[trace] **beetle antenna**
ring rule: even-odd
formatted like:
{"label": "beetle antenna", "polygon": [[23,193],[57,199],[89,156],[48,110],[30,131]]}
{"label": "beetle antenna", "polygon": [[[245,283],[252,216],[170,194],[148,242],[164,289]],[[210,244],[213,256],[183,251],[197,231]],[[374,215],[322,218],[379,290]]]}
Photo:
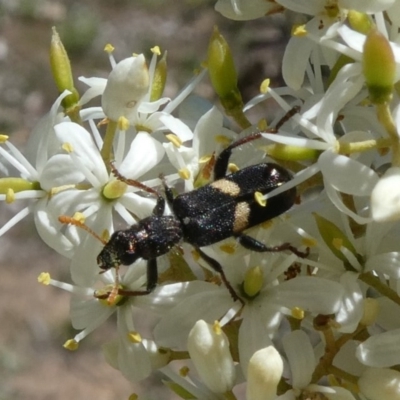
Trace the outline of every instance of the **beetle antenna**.
{"label": "beetle antenna", "polygon": [[73,217],[70,217],[65,215],[61,215],[58,219],[62,224],[67,224],[76,226],[86,231],[101,242],[103,245],[107,245],[107,241],[98,235],[90,228],[85,224],[77,219]]}

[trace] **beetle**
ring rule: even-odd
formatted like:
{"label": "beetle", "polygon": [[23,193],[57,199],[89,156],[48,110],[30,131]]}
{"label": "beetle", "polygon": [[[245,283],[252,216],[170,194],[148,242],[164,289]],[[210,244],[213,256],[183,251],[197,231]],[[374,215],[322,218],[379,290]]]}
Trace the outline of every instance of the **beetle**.
{"label": "beetle", "polygon": [[[211,245],[233,236],[245,248],[258,252],[275,252],[288,250],[301,257],[307,256],[308,252],[302,252],[287,242],[271,248],[244,233],[245,230],[282,214],[292,207],[296,198],[296,187],[292,188],[269,199],[267,204],[263,205],[255,199],[255,193],[265,194],[291,180],[292,176],[285,168],[274,163],[262,163],[250,166],[233,173],[226,175],[232,150],[237,147],[261,137],[261,133],[255,133],[236,141],[222,151],[216,160],[214,167],[214,181],[195,190],[174,197],[171,189],[162,178],[165,196],[139,182],[125,177],[112,165],[111,170],[117,179],[155,196],[157,200],[152,214],[126,229],[115,231],[97,257],[98,265],[103,272],[112,268],[117,268],[121,265],[130,265],[140,258],[147,260],[147,285],[145,290],[132,292],[118,290],[118,293],[130,295],[142,295],[150,293],[156,287],[158,278],[157,258],[167,253],[182,241],[191,244],[202,258],[218,273],[234,299],[242,301],[228,281],[220,264],[201,250],[201,247]],[[173,215],[163,215],[167,201],[171,209]]]}

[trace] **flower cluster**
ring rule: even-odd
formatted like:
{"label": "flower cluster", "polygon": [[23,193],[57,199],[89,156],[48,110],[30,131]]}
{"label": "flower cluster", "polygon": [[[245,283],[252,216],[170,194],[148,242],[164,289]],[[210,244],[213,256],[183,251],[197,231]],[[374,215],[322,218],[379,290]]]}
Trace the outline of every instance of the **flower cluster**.
{"label": "flower cluster", "polygon": [[[103,346],[106,361],[134,383],[160,370],[169,386],[180,398],[269,400],[308,399],[400,399],[400,323],[396,313],[400,313],[400,84],[400,2],[393,0],[246,0],[218,0],[215,9],[230,19],[249,20],[286,10],[299,14],[306,23],[294,27],[283,60],[282,71],[286,86],[271,89],[268,78],[260,84],[260,94],[243,105],[229,46],[216,28],[211,36],[205,69],[201,69],[174,99],[162,97],[167,73],[166,55],[154,46],[149,63],[142,54],[116,62],[111,45],[106,46],[112,68],[108,78],[80,78],[89,88],[81,97],[75,89],[68,58],[56,31],[52,37],[51,58],[54,77],[61,94],[32,135],[29,160],[1,135],[1,166],[8,176],[0,179],[0,199],[9,204],[19,199],[31,199],[31,203],[0,229],[0,236],[31,212],[42,240],[70,260],[71,283],[58,282],[42,272],[39,281],[71,292],[71,322],[81,332],[64,344],[67,349],[76,350],[81,340],[116,313],[116,336]],[[241,137],[245,144],[233,150],[230,172],[261,162],[277,162],[292,172],[294,176],[264,195],[254,188],[254,197],[227,194],[258,207],[271,207],[296,187],[298,201],[287,213],[245,232],[258,241],[254,242],[232,227],[232,237],[199,249],[182,241],[167,254],[140,253],[144,258],[134,259],[133,231],[123,231],[119,240],[112,232],[140,223],[148,216],[172,215],[173,191],[190,192],[212,182],[212,168],[221,164],[217,155]],[[265,121],[249,121],[246,111],[272,97],[282,110],[268,129]],[[221,104],[219,108],[191,94],[207,72]],[[148,285],[157,267],[156,258],[159,265],[157,288]],[[205,200],[216,210],[224,210],[212,195]],[[88,101],[101,97],[100,106],[88,107]],[[245,143],[250,135],[257,138],[258,147]],[[135,316],[148,316],[148,322],[138,325]],[[250,241],[259,251],[248,250]],[[212,221],[216,230],[225,228]]]}

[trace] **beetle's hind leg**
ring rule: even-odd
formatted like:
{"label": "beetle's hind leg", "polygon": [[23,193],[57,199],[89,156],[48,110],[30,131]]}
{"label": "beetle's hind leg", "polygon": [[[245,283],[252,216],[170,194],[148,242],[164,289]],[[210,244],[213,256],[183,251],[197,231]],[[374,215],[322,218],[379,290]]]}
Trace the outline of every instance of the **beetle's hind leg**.
{"label": "beetle's hind leg", "polygon": [[214,180],[222,179],[226,174],[230,158],[233,150],[238,147],[245,144],[258,139],[262,137],[262,133],[276,133],[282,126],[285,123],[297,113],[300,111],[300,107],[295,106],[286,113],[277,123],[275,127],[266,130],[262,132],[258,132],[251,134],[236,141],[222,151],[217,158],[215,163],[214,170]]}
{"label": "beetle's hind leg", "polygon": [[290,251],[296,255],[301,258],[306,258],[309,254],[309,248],[307,248],[305,252],[300,251],[289,243],[286,242],[280,245],[269,247],[257,240],[250,236],[242,234],[237,236],[237,239],[240,244],[247,249],[257,252],[275,252]]}

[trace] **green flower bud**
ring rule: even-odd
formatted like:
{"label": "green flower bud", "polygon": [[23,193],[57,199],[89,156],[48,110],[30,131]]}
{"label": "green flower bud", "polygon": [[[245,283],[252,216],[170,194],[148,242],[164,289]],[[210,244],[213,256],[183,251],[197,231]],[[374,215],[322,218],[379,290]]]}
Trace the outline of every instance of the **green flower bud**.
{"label": "green flower bud", "polygon": [[353,245],[347,237],[334,223],[315,213],[312,213],[315,219],[320,233],[325,243],[336,257],[345,262],[348,260],[340,250],[341,247],[345,247],[357,257],[357,252]]}
{"label": "green flower bud", "polygon": [[356,31],[364,34],[368,34],[374,26],[373,22],[372,21],[368,15],[355,10],[350,10],[348,13],[348,20],[350,25],[352,29]]}
{"label": "green flower bud", "polygon": [[371,102],[374,104],[382,104],[391,102],[396,70],[396,66],[393,52],[389,43],[385,36],[375,29],[373,29],[367,36],[364,46],[363,57],[363,70],[369,92]]}
{"label": "green flower bud", "polygon": [[243,103],[241,94],[237,86],[237,75],[232,55],[229,46],[219,31],[216,26],[211,37],[208,49],[208,66],[211,82],[227,114],[234,117],[236,121],[241,127],[245,128],[251,125],[243,113]]}
{"label": "green flower bud", "polygon": [[327,86],[329,87],[334,80],[341,69],[346,65],[355,61],[351,58],[343,54],[341,54],[332,68],[327,82]]}
{"label": "green flower bud", "polygon": [[54,80],[60,93],[65,92],[63,91],[68,90],[72,93],[64,98],[62,104],[65,109],[69,109],[75,107],[79,100],[79,95],[74,85],[70,62],[68,56],[59,36],[55,28],[53,26],[53,32],[50,49],[50,64]]}
{"label": "green flower bud", "polygon": [[150,98],[151,101],[155,101],[161,98],[165,87],[167,76],[167,63],[166,59],[167,53],[165,51],[163,56],[158,62],[156,67],[154,76],[151,89]]}
{"label": "green flower bud", "polygon": [[8,177],[6,178],[1,178],[0,181],[0,194],[7,194],[8,189],[11,189],[16,193],[23,191],[30,190],[41,190],[39,182],[31,182],[26,180],[22,178],[12,177]]}
{"label": "green flower bud", "polygon": [[266,154],[274,158],[279,160],[290,161],[296,161],[309,160],[313,161],[317,160],[319,155],[322,152],[319,150],[282,144],[278,143],[273,144],[262,147]]}

